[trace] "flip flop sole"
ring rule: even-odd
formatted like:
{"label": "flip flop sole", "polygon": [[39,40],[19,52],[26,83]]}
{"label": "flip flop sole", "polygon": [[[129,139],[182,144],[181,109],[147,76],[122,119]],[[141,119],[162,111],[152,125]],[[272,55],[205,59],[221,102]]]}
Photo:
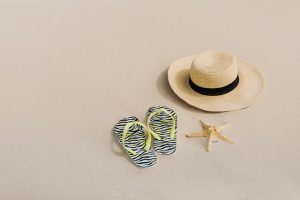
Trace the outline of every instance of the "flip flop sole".
{"label": "flip flop sole", "polygon": [[[116,138],[119,143],[124,149],[127,154],[132,161],[137,167],[144,168],[152,166],[156,163],[157,159],[155,153],[153,149],[148,150],[148,151],[144,149],[145,145],[146,137],[145,131],[143,127],[139,125],[135,125],[131,126],[128,130],[127,136],[125,140],[124,145],[122,143],[122,134],[125,127],[127,123],[138,121],[138,118],[134,117],[135,116],[131,116],[121,120],[115,125],[114,130],[114,134]],[[137,153],[138,154],[134,155],[126,150],[124,147],[129,148]]]}
{"label": "flip flop sole", "polygon": [[[173,154],[176,150],[177,138],[177,116],[175,112],[171,109],[167,107],[163,106],[155,106],[148,109],[147,116],[148,116],[152,113],[157,111],[157,110],[162,108],[168,111],[171,115],[171,116],[164,112],[159,113],[155,115],[150,119],[150,123],[149,124],[151,129],[161,137],[161,141],[154,138],[153,146],[154,144],[154,150],[160,154],[167,155]],[[173,139],[170,137],[172,124],[172,116],[175,120],[175,136]]]}

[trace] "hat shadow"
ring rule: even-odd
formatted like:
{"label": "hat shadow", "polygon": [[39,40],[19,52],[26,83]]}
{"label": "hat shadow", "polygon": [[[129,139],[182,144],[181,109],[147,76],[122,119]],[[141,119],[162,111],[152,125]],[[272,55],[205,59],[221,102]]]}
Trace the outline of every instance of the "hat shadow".
{"label": "hat shadow", "polygon": [[201,110],[194,107],[188,104],[178,97],[173,91],[169,84],[168,79],[168,68],[167,68],[162,71],[162,72],[158,77],[156,83],[157,88],[160,94],[164,97],[169,100],[173,103],[182,108],[193,112],[201,112],[206,113],[206,111]]}

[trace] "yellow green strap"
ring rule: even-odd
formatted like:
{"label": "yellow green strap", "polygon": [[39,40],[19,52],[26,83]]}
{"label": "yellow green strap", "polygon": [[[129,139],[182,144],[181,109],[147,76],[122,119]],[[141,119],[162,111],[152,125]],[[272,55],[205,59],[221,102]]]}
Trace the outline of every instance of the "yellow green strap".
{"label": "yellow green strap", "polygon": [[[148,130],[149,130],[153,137],[159,140],[161,140],[161,137],[150,128],[150,121],[153,116],[157,114],[161,114],[159,113],[164,112],[172,118],[172,125],[171,129],[170,138],[173,139],[175,138],[175,119],[171,114],[169,111],[164,108],[161,108],[159,109],[154,112],[153,112],[148,116],[147,123]],[[165,122],[167,121],[162,121]]]}
{"label": "yellow green strap", "polygon": [[135,122],[130,122],[125,125],[122,135],[122,143],[125,149],[129,152],[134,155],[138,155],[136,154],[138,153],[129,148],[125,146],[125,142],[126,136],[130,127],[134,125],[139,125],[143,127],[145,131],[145,132],[147,135],[146,143],[144,149],[148,151],[150,149],[151,143],[151,134],[147,128],[144,124],[138,121],[133,121]]}

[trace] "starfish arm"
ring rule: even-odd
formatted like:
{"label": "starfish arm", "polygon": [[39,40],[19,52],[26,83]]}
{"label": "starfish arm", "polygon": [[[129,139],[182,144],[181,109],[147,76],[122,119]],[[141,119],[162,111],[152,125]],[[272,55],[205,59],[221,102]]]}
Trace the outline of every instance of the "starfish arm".
{"label": "starfish arm", "polygon": [[219,132],[223,130],[229,126],[231,125],[229,124],[225,124],[217,127],[216,128]]}
{"label": "starfish arm", "polygon": [[201,132],[195,132],[188,134],[186,134],[186,137],[190,138],[195,137],[205,137],[205,135],[203,131]]}
{"label": "starfish arm", "polygon": [[208,152],[210,149],[211,144],[212,140],[212,136],[210,133],[207,138],[207,144],[206,151]]}
{"label": "starfish arm", "polygon": [[200,121],[201,127],[204,129],[208,128],[210,126],[208,125],[201,120]]}
{"label": "starfish arm", "polygon": [[234,142],[230,140],[226,137],[221,134],[222,133],[216,132],[215,133],[216,137],[221,140],[225,142],[227,142],[233,144]]}

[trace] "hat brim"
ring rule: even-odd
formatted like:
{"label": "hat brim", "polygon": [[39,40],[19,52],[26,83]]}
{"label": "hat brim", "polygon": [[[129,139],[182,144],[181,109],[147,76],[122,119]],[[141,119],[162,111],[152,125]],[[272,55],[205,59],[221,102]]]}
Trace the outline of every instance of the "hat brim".
{"label": "hat brim", "polygon": [[229,111],[238,110],[249,107],[251,105],[252,105],[258,95],[263,91],[264,85],[264,81],[262,75],[251,65],[241,60],[237,59],[238,65],[238,73],[240,81],[237,87],[232,91],[226,94],[217,96],[209,96],[200,94],[196,92],[190,87],[189,82],[190,70],[191,66],[194,56],[190,56],[188,57],[184,57],[177,60],[170,65],[168,72],[168,80],[171,87],[177,96],[183,100],[187,103],[195,107],[206,111],[213,112],[222,112]]}

